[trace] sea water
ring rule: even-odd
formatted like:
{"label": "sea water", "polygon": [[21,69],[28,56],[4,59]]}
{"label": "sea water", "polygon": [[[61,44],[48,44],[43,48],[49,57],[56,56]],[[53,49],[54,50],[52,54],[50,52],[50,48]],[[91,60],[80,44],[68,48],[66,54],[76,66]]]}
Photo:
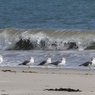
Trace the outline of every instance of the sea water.
{"label": "sea water", "polygon": [[[25,61],[25,60],[29,60],[29,59],[31,56],[35,58],[34,60],[35,60],[34,64],[31,65],[32,69],[33,67],[44,68],[44,66],[38,66],[39,63],[45,60],[47,60],[48,57],[51,57],[52,62],[58,61],[58,60],[60,61],[64,56],[66,59],[66,65],[61,67],[61,68],[65,69],[63,68],[74,69],[89,69],[89,67],[80,67],[79,65],[87,61],[90,61],[92,57],[93,58],[95,55],[95,50],[89,51],[51,51],[35,50],[20,51],[16,51],[12,50],[10,51],[0,51],[0,54],[3,55],[4,59],[3,63],[1,64],[0,65],[1,66],[17,67],[22,67],[24,67],[19,65],[21,63]],[[57,67],[53,65],[49,65],[49,68],[57,68]],[[92,66],[92,69],[95,69],[95,66]],[[23,66],[26,67],[28,66]]]}
{"label": "sea water", "polygon": [[[35,62],[32,67],[38,67],[37,64],[38,64],[49,57],[51,57],[53,62],[59,60],[63,57],[67,58],[66,59],[66,66],[61,67],[64,68],[73,68],[88,69],[88,67],[81,67],[79,66],[80,64],[91,60],[91,58],[95,57],[95,13],[94,15],[95,8],[95,0],[49,0],[51,1],[43,0],[11,0],[3,1],[5,0],[0,0],[0,54],[4,56],[4,61],[0,66],[16,66],[25,60],[28,60],[32,55],[35,59]],[[49,68],[57,68],[54,66],[49,66]],[[95,69],[94,65],[92,69]]]}

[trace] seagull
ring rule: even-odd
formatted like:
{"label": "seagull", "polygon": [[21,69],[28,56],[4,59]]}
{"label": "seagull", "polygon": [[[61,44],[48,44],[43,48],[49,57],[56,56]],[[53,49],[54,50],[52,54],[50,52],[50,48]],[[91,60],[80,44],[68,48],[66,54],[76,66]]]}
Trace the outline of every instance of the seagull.
{"label": "seagull", "polygon": [[37,65],[43,65],[47,67],[51,62],[51,58],[47,58],[49,59],[43,61],[39,64]]}
{"label": "seagull", "polygon": [[3,61],[3,57],[4,56],[0,55],[0,65]]}
{"label": "seagull", "polygon": [[52,62],[51,64],[52,64],[60,68],[62,67],[60,66],[64,66],[66,63],[66,59],[64,58],[62,58],[61,61]]}
{"label": "seagull", "polygon": [[78,66],[82,66],[89,67],[90,71],[91,69],[91,65],[95,65],[95,58],[92,58],[91,61],[88,61]]}
{"label": "seagull", "polygon": [[24,65],[28,66],[29,69],[31,64],[32,65],[34,62],[34,57],[31,57],[30,60],[27,60],[20,64],[18,65]]}

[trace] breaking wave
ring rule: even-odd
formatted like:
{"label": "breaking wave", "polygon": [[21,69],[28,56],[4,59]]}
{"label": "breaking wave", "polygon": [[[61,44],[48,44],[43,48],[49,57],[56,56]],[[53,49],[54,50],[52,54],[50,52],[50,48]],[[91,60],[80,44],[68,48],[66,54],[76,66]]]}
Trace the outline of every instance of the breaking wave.
{"label": "breaking wave", "polygon": [[42,29],[21,29],[15,28],[17,29],[13,28],[6,28],[4,29],[0,29],[0,49],[9,50],[67,50],[71,49],[84,50],[95,49],[95,31],[93,30],[65,30],[67,29],[63,30],[50,30],[46,29],[48,30]]}

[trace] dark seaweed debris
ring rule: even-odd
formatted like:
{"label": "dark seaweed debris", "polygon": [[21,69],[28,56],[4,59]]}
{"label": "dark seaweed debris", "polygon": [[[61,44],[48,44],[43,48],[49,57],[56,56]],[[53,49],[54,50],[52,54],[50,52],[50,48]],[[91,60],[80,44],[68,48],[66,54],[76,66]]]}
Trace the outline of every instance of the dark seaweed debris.
{"label": "dark seaweed debris", "polygon": [[1,70],[4,72],[12,72],[16,73],[16,71],[6,70]]}
{"label": "dark seaweed debris", "polygon": [[65,88],[58,88],[60,89],[56,88],[54,89],[46,89],[44,90],[51,91],[61,91],[74,92],[83,92],[81,90],[77,89]]}
{"label": "dark seaweed debris", "polygon": [[36,73],[38,72],[32,71],[21,71],[24,73]]}

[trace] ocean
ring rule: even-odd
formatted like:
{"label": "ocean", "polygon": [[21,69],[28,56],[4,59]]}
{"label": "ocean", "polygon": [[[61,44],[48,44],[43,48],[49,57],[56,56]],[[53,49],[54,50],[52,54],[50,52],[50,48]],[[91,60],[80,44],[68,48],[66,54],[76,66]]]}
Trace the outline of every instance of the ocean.
{"label": "ocean", "polygon": [[[42,61],[48,59],[46,58],[51,57],[53,62],[54,61],[61,60],[62,56],[66,58],[66,64],[68,65],[61,67],[63,68],[67,68],[86,69],[90,69],[87,67],[80,67],[79,65],[84,62],[89,60],[90,62],[91,58],[95,57],[95,16],[94,12],[95,8],[95,1],[93,0],[49,0],[51,1],[43,0],[11,0],[3,1],[5,0],[0,0],[0,54],[4,56],[4,61],[0,66],[14,66],[18,67],[18,63],[19,64],[25,60],[29,59],[32,55],[35,59],[35,64],[34,62],[33,67],[38,67],[37,64],[38,64]],[[48,67],[51,68],[55,68],[57,67],[51,66]],[[92,68],[95,69],[94,65]]]}

